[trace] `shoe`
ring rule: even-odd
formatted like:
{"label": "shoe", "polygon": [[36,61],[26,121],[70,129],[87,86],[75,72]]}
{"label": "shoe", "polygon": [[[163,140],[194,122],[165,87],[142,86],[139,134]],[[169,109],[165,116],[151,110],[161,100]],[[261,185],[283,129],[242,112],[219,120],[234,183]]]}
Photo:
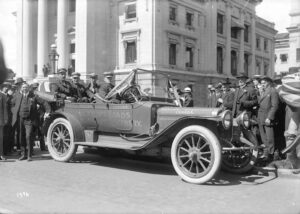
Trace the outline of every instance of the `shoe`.
{"label": "shoe", "polygon": [[23,160],[27,159],[27,157],[25,156],[21,156],[18,160],[22,161]]}
{"label": "shoe", "polygon": [[29,157],[28,156],[27,161],[32,161],[32,159],[33,158]]}
{"label": "shoe", "polygon": [[294,167],[292,163],[290,162],[292,161],[286,160],[282,160],[278,161],[274,161],[269,164],[268,167],[270,167],[278,169],[294,169]]}
{"label": "shoe", "polygon": [[7,160],[4,156],[0,156],[0,160]]}

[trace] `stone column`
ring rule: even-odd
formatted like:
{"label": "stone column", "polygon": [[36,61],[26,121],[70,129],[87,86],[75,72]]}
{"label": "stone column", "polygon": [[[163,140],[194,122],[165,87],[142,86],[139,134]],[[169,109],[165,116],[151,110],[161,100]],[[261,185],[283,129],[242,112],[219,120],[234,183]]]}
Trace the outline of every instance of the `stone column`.
{"label": "stone column", "polygon": [[256,74],[256,53],[255,55],[256,49],[256,17],[255,12],[254,12],[251,17],[251,62],[248,76],[252,76]]}
{"label": "stone column", "polygon": [[33,45],[33,0],[23,0],[23,27],[22,44],[23,48],[22,55],[22,69],[23,67],[22,73],[22,77],[26,80],[28,80],[32,78],[34,74],[33,57],[32,49]]}
{"label": "stone column", "polygon": [[231,12],[232,6],[230,2],[226,2],[226,45],[225,62],[225,74],[229,76],[231,76]]}
{"label": "stone column", "polygon": [[[240,31],[240,40],[239,55],[238,72],[240,73],[244,73],[244,28],[241,28]],[[241,11],[240,14],[240,21],[243,26],[244,26],[244,15],[245,15],[243,11]]]}
{"label": "stone column", "polygon": [[58,68],[68,68],[68,63],[67,54],[68,56],[67,49],[67,44],[68,46],[67,39],[67,2],[69,1],[63,0],[57,0],[58,4],[57,2],[57,51],[59,55],[58,66]]}
{"label": "stone column", "polygon": [[43,71],[43,67],[48,61],[48,34],[48,16],[47,12],[48,6],[48,0],[38,0],[38,40],[37,59],[37,65],[38,71],[37,69],[37,74],[39,78],[44,76]]}

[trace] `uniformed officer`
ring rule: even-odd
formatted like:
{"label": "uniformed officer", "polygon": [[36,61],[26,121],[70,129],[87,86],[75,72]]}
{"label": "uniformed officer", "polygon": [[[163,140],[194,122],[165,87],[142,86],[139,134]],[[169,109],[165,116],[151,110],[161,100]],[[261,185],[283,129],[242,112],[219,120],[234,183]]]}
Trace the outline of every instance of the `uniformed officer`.
{"label": "uniformed officer", "polygon": [[73,83],[72,85],[73,97],[75,98],[76,102],[87,102],[92,101],[89,99],[92,99],[94,97],[92,92],[87,89],[86,88],[83,84],[80,83],[80,73],[75,72],[75,73],[72,74],[72,79]]}
{"label": "uniformed officer", "polygon": [[112,83],[113,74],[109,72],[105,73],[104,74],[104,83],[103,83],[100,85],[99,94],[102,98],[106,98],[105,97],[114,87],[114,85]]}
{"label": "uniformed officer", "polygon": [[96,73],[92,73],[88,76],[90,76],[90,81],[87,86],[86,88],[91,91],[91,92],[95,94],[96,93],[98,93],[100,88],[100,84],[98,82],[98,75],[94,74]]}
{"label": "uniformed officer", "polygon": [[66,81],[66,76],[67,70],[64,68],[60,68],[57,72],[59,79],[59,80],[57,83],[52,86],[51,91],[55,93],[58,99],[59,98],[64,99],[68,99],[72,100],[73,95],[72,90],[72,85],[67,79]]}

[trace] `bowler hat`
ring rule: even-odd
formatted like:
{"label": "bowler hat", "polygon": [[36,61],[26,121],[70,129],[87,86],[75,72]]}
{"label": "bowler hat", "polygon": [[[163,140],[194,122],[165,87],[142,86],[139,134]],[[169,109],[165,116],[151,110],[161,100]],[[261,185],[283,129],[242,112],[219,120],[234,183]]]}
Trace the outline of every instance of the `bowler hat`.
{"label": "bowler hat", "polygon": [[273,81],[270,77],[266,76],[264,76],[260,79],[263,80],[264,80],[268,82],[272,83]]}
{"label": "bowler hat", "polygon": [[59,74],[63,73],[67,73],[67,70],[65,68],[62,68],[58,69],[57,73]]}
{"label": "bowler hat", "polygon": [[22,77],[18,77],[17,79],[16,77],[15,84],[18,85],[19,85],[25,82]]}
{"label": "bowler hat", "polygon": [[238,79],[248,79],[248,75],[246,73],[242,73],[237,76],[235,77]]}

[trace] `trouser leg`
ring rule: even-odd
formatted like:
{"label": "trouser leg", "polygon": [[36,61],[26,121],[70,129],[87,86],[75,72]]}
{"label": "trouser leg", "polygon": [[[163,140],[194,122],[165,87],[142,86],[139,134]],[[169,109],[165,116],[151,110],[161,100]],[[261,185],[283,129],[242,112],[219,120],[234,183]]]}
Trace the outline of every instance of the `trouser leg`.
{"label": "trouser leg", "polygon": [[26,141],[26,145],[28,153],[27,156],[30,157],[32,156],[32,122],[30,121],[25,121],[24,124],[25,129]]}
{"label": "trouser leg", "polygon": [[26,132],[24,122],[24,120],[20,118],[19,123],[19,139],[21,151],[21,155],[25,157],[27,156],[26,138]]}
{"label": "trouser leg", "polygon": [[5,127],[1,126],[0,127],[0,156],[3,156],[4,155],[4,151],[3,146],[4,146],[3,142],[4,138],[3,133],[3,128]]}
{"label": "trouser leg", "polygon": [[266,147],[268,154],[272,154],[273,156],[274,152],[274,131],[273,127],[271,127],[265,126],[264,129],[265,127],[266,139]]}

